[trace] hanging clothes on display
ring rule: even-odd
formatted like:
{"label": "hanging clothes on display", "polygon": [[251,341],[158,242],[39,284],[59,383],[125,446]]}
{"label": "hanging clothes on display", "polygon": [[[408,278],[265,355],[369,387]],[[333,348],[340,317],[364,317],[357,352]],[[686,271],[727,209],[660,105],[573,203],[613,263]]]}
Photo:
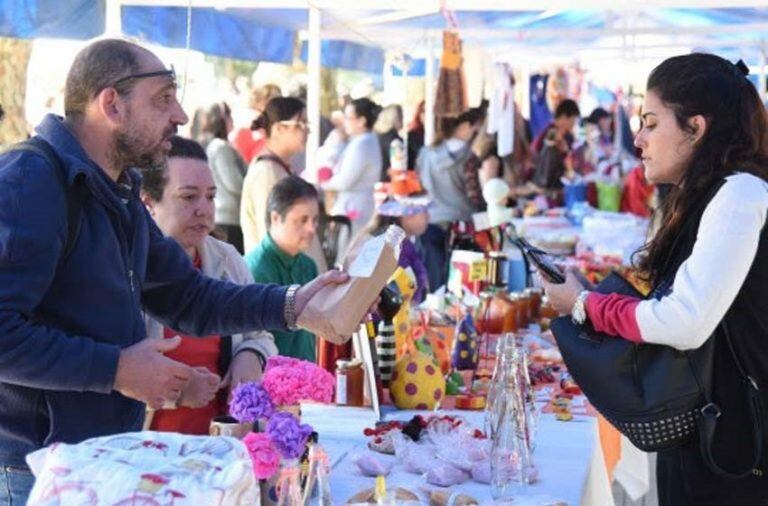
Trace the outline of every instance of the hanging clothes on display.
{"label": "hanging clothes on display", "polygon": [[463,61],[462,54],[462,43],[457,32],[446,29],[443,33],[443,47],[434,110],[435,117],[456,117],[468,109],[464,74],[462,65]]}
{"label": "hanging clothes on display", "polygon": [[617,103],[614,120],[615,128],[615,135],[614,139],[615,147],[629,154],[634,156],[635,152],[634,141],[626,110],[621,103]]}
{"label": "hanging clothes on display", "polygon": [[488,133],[497,135],[497,153],[499,157],[504,157],[513,153],[514,147],[515,123],[515,106],[514,101],[515,93],[514,86],[515,82],[511,67],[505,63],[496,63],[494,67],[496,86],[490,97],[488,113]]}
{"label": "hanging clothes on display", "polygon": [[547,104],[546,95],[549,75],[535,74],[530,76],[530,126],[533,139],[537,138],[546,127],[553,121],[553,115]]}
{"label": "hanging clothes on display", "polygon": [[567,71],[561,67],[555,71],[555,73],[550,75],[547,84],[546,92],[547,98],[547,104],[550,110],[554,111],[560,103],[567,98],[575,99],[576,98],[569,95],[569,77]]}
{"label": "hanging clothes on display", "polygon": [[467,102],[468,108],[476,108],[481,106],[484,100],[491,96],[496,86],[495,79],[495,67],[487,51],[477,44],[472,45],[464,44],[462,50],[462,66],[465,79]]}

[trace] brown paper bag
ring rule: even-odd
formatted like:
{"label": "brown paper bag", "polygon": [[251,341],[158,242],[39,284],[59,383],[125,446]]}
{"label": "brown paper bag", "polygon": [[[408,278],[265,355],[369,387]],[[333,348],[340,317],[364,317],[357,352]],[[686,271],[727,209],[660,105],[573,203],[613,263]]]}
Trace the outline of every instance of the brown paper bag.
{"label": "brown paper bag", "polygon": [[323,288],[309,301],[299,317],[298,325],[316,330],[327,340],[339,344],[344,342],[359,329],[360,324],[366,313],[397,268],[401,242],[406,236],[400,227],[392,226],[381,236],[375,237],[366,242],[355,257],[345,262],[344,269],[352,276],[348,282],[341,285],[330,285]]}

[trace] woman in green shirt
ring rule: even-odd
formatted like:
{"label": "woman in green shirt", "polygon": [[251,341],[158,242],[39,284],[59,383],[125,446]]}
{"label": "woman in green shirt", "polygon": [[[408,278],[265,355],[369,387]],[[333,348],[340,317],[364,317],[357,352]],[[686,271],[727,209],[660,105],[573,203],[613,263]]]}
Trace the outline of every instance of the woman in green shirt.
{"label": "woman in green shirt", "polygon": [[[245,256],[246,262],[256,282],[283,285],[304,284],[318,276],[318,270],[314,261],[304,253],[312,244],[316,236],[319,214],[319,202],[317,190],[310,184],[296,176],[290,176],[279,181],[269,194],[266,217],[268,233],[257,247]],[[273,332],[279,354],[315,362],[316,354],[315,335],[305,330],[301,329],[290,332]]]}

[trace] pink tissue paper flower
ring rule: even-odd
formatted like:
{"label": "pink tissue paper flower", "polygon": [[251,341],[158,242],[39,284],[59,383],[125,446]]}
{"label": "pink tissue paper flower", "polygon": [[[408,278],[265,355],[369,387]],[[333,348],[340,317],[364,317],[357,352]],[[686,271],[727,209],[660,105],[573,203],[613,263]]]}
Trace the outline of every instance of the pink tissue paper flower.
{"label": "pink tissue paper flower", "polygon": [[275,405],[294,405],[302,401],[311,401],[323,403],[330,403],[333,399],[335,384],[335,379],[333,375],[313,363],[285,357],[271,357],[268,361],[267,367],[262,380],[262,384]]}
{"label": "pink tissue paper flower", "polygon": [[243,441],[246,446],[252,462],[254,474],[258,479],[267,479],[274,475],[279,468],[281,457],[279,452],[272,442],[271,438],[265,433],[258,433],[250,432],[245,437]]}

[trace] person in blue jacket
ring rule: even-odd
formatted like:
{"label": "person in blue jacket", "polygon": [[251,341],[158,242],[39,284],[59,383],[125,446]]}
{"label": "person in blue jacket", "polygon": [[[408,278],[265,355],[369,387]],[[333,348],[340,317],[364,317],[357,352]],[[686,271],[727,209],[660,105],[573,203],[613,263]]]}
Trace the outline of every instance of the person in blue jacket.
{"label": "person in blue jacket", "polygon": [[[204,277],[173,238],[164,238],[140,200],[140,178],[135,169],[164,165],[173,133],[188,119],[177,100],[174,74],[150,51],[127,41],[106,39],[90,44],[78,54],[69,72],[65,88],[65,118],[48,115],[37,128],[37,143],[53,149],[54,159],[29,150],[9,150],[0,155],[0,475],[0,505],[24,504],[34,481],[25,463],[26,454],[55,442],[76,443],[95,436],[141,430],[146,404],[156,409],[176,400],[195,370],[163,355],[179,344],[179,339],[146,339],[142,308],[163,324],[188,335],[231,334],[262,329],[281,330],[293,329],[307,302],[324,285],[347,281],[347,275],[334,270],[303,286],[254,285],[243,286]],[[75,189],[81,195],[76,213],[71,212]],[[78,232],[70,242],[73,226]]]}

